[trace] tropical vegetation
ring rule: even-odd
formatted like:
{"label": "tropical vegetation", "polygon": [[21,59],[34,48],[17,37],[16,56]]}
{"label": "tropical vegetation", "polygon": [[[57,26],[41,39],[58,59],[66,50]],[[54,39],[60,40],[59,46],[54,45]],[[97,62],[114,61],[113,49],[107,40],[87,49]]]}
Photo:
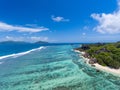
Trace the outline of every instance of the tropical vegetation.
{"label": "tropical vegetation", "polygon": [[99,63],[101,65],[105,66],[109,66],[111,68],[115,68],[116,69],[120,68],[120,42],[116,42],[118,43],[102,43],[90,44],[86,44],[82,45],[82,47],[76,49],[80,51],[85,51],[90,58],[95,58],[98,64]]}

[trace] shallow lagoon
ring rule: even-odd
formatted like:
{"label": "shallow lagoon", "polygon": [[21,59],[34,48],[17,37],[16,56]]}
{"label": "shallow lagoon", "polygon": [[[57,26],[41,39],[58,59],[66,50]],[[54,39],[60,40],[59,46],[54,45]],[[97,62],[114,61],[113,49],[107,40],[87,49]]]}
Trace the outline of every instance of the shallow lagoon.
{"label": "shallow lagoon", "polygon": [[97,72],[96,70],[85,64],[83,59],[79,57],[79,54],[73,51],[73,47],[74,49],[76,46],[76,45],[59,45],[55,46],[45,46],[45,48],[31,52],[22,56],[15,57],[15,56],[7,58],[1,60],[2,63],[0,65],[0,90],[120,90],[120,77],[117,77],[112,75],[108,73],[102,72],[103,71]]}

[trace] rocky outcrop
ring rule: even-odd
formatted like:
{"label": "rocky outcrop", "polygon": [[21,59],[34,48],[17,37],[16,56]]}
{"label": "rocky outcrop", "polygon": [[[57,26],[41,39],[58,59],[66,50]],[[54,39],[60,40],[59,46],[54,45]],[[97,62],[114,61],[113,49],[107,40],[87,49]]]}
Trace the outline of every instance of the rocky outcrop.
{"label": "rocky outcrop", "polygon": [[93,64],[97,63],[97,59],[95,58],[91,58],[89,54],[85,52],[82,56],[89,59],[89,64]]}

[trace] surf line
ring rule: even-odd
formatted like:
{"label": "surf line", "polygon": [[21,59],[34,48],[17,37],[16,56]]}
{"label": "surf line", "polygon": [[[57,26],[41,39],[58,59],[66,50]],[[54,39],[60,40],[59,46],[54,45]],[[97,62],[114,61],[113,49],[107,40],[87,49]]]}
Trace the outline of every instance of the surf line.
{"label": "surf line", "polygon": [[29,50],[30,51],[27,51],[19,53],[13,54],[2,56],[1,55],[0,60],[3,59],[10,57],[17,57],[22,56],[31,52],[43,49],[46,47],[42,46],[41,47]]}

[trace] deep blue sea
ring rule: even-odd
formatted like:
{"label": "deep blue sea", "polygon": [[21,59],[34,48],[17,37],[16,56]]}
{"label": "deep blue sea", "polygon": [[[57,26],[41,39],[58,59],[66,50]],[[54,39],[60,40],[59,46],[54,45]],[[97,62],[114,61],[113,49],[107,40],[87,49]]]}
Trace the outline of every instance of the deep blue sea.
{"label": "deep blue sea", "polygon": [[108,73],[100,71],[98,73],[96,70],[85,63],[83,58],[81,58],[77,52],[74,52],[74,48],[78,47],[82,44],[60,44],[44,45],[25,43],[13,43],[15,44],[7,43],[0,43],[0,90],[120,90],[120,77],[118,77]]}

